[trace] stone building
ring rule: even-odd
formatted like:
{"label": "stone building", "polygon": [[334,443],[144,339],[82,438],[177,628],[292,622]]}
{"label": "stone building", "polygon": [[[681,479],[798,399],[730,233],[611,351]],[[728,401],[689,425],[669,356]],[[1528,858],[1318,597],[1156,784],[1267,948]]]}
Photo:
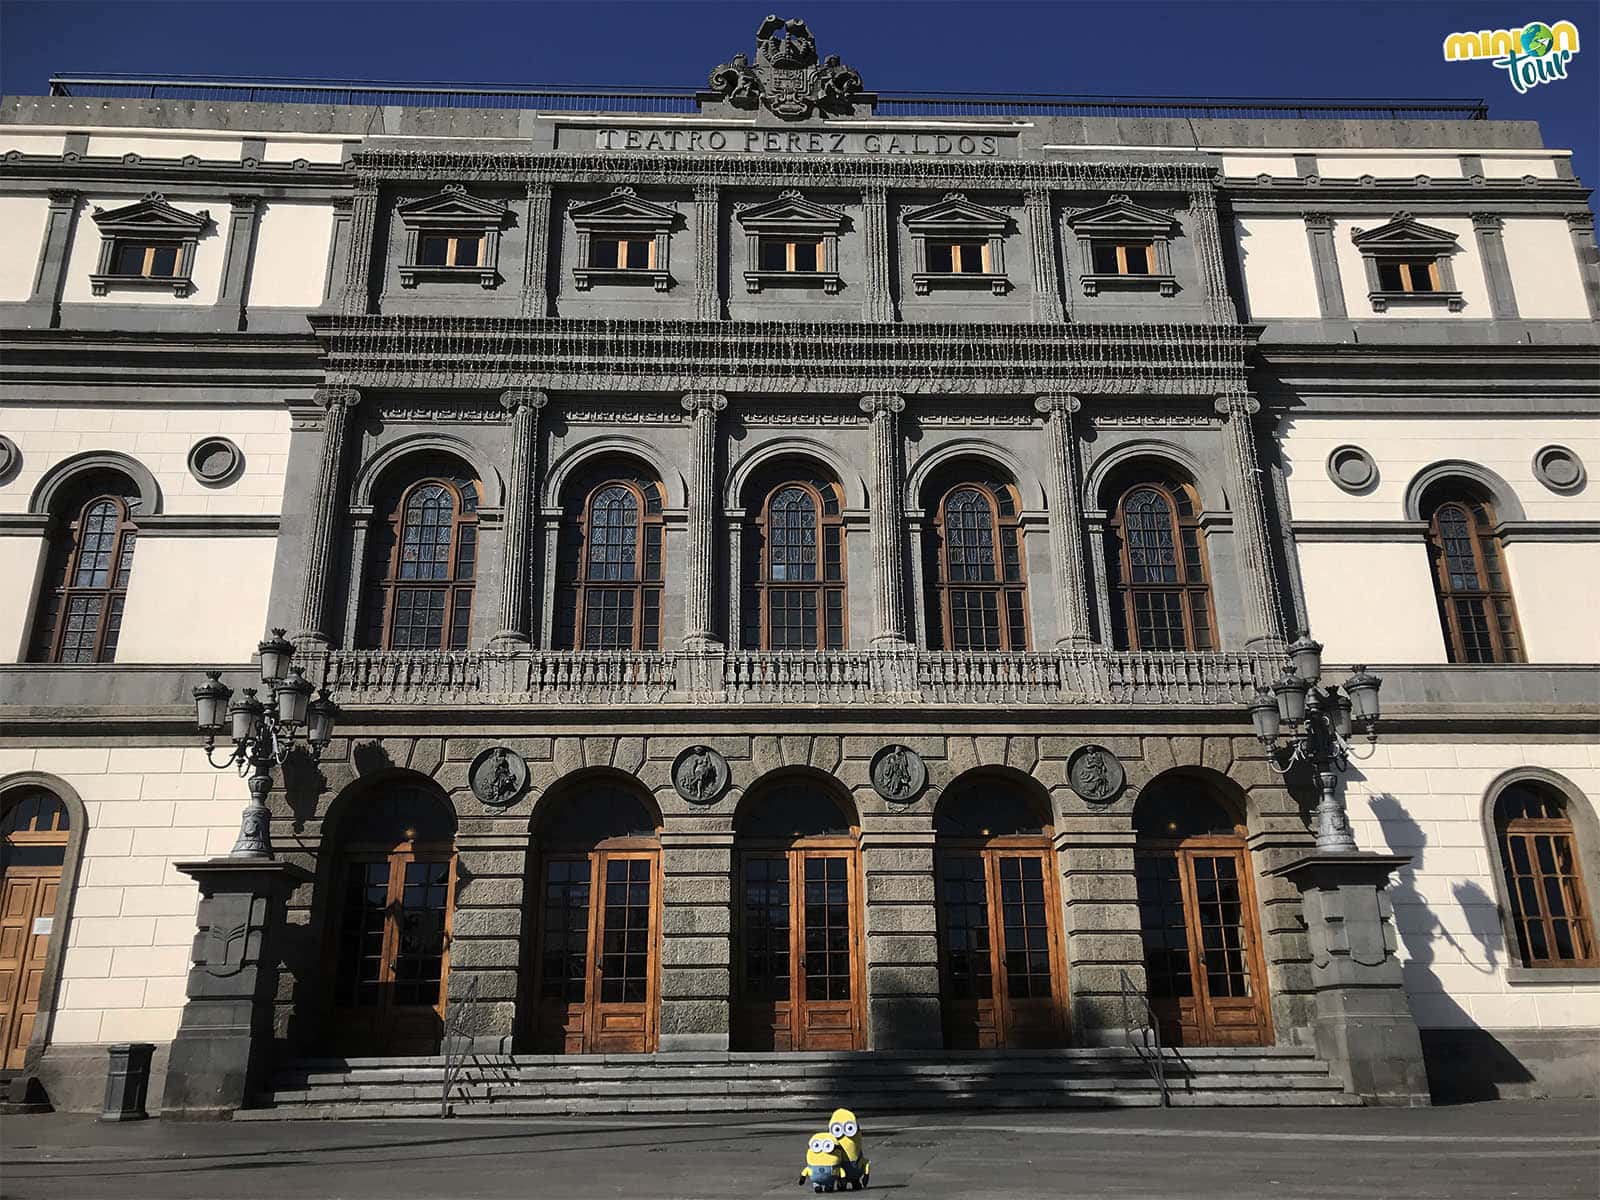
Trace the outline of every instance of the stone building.
{"label": "stone building", "polygon": [[[0,109],[0,796],[5,840],[0,1029],[12,1088],[76,1110],[99,1104],[110,1043],[154,1043],[156,1097],[173,1110],[238,1108],[298,1059],[437,1055],[448,1039],[481,1055],[871,1051],[1117,1050],[1144,1024],[1187,1051],[1297,1048],[1326,1066],[1342,1094],[1412,1104],[1434,1095],[1593,1094],[1600,1051],[1592,898],[1600,880],[1599,626],[1579,599],[1600,583],[1600,514],[1585,475],[1595,457],[1600,269],[1587,190],[1534,126],[1444,104],[1195,110],[879,97],[789,21],[691,91],[596,97],[157,87],[74,79]],[[190,695],[209,667],[242,697],[259,640],[280,625],[341,713],[321,761],[289,754],[269,798],[275,863],[233,858],[246,781],[207,763]],[[1266,752],[1246,709],[1304,631],[1322,642],[1330,681],[1365,663],[1384,681],[1376,743],[1358,738],[1340,788],[1363,859],[1313,861],[1315,780]]]}

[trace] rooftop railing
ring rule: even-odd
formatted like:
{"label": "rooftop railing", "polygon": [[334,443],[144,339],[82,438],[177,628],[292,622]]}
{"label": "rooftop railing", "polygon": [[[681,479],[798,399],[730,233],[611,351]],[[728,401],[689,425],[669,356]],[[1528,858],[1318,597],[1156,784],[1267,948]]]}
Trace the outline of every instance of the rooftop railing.
{"label": "rooftop railing", "polygon": [[[362,81],[266,77],[152,76],[134,73],[58,74],[49,80],[51,96],[594,112],[655,113],[693,113],[699,111],[698,88],[661,87],[465,84],[434,82]],[[1171,97],[914,91],[877,93],[878,116],[1048,116],[1291,119],[1401,119],[1484,120],[1489,114],[1482,99],[1324,97],[1320,98]]]}

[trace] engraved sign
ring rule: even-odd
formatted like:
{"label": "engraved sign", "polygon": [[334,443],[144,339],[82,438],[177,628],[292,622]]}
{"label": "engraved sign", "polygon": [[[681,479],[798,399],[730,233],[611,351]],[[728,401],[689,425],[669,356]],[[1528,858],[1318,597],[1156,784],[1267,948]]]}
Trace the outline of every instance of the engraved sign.
{"label": "engraved sign", "polygon": [[1085,800],[1096,803],[1105,803],[1114,799],[1121,791],[1125,783],[1125,772],[1117,756],[1106,747],[1092,744],[1078,748],[1070,758],[1068,764],[1069,783],[1075,792]]}
{"label": "engraved sign", "polygon": [[638,126],[560,127],[557,147],[650,153],[780,154],[813,156],[874,155],[934,157],[946,159],[1016,157],[1016,131],[1008,128],[941,130],[886,127],[880,130],[808,128],[770,129],[741,126],[684,128]]}
{"label": "engraved sign", "polygon": [[926,767],[919,755],[909,747],[897,744],[889,744],[876,753],[870,765],[870,776],[874,789],[887,800],[899,803],[911,802],[920,794],[927,781]]}
{"label": "engraved sign", "polygon": [[693,745],[681,752],[674,761],[672,778],[675,789],[683,798],[691,803],[704,805],[714,803],[728,787],[730,770],[724,757],[713,748],[703,745]]}
{"label": "engraved sign", "polygon": [[529,779],[528,767],[521,755],[503,746],[496,746],[483,751],[475,758],[469,771],[469,782],[473,792],[483,804],[493,807],[506,807],[516,802],[526,791]]}

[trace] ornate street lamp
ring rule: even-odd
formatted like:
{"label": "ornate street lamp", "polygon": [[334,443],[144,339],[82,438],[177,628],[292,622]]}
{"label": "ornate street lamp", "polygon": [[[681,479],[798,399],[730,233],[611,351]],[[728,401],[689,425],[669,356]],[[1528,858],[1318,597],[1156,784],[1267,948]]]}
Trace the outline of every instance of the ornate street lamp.
{"label": "ornate street lamp", "polygon": [[[1375,746],[1381,680],[1359,664],[1344,685],[1320,685],[1322,645],[1305,634],[1287,648],[1292,665],[1285,668],[1281,678],[1268,689],[1259,687],[1249,709],[1258,738],[1268,750],[1270,762],[1279,773],[1286,773],[1298,763],[1306,762],[1317,776],[1321,795],[1315,811],[1316,850],[1327,854],[1356,851],[1343,798],[1337,793],[1337,775],[1347,770],[1352,755],[1351,736],[1357,728]],[[1288,743],[1280,745],[1280,732],[1287,728]]]}
{"label": "ornate street lamp", "polygon": [[[241,776],[248,776],[251,799],[242,816],[240,833],[229,858],[273,860],[269,819],[266,798],[271,789],[273,767],[283,765],[299,737],[304,739],[315,762],[329,745],[338,711],[325,687],[312,700],[313,686],[299,666],[292,666],[293,646],[276,627],[271,638],[259,644],[262,684],[269,690],[270,704],[257,698],[257,688],[244,688],[239,699],[220,679],[220,671],[206,671],[207,682],[193,689],[199,731],[204,734],[208,760],[217,770],[236,766]],[[224,734],[234,743],[232,750],[220,764],[213,756],[219,734]]]}

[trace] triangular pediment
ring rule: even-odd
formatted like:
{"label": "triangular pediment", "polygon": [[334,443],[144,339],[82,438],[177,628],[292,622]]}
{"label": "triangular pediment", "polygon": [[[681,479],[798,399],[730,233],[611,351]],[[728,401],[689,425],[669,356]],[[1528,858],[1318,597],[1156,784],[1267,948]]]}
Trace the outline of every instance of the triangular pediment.
{"label": "triangular pediment", "polygon": [[452,185],[437,193],[399,205],[397,210],[403,219],[409,222],[424,219],[429,222],[440,221],[464,222],[474,224],[492,224],[502,222],[508,210],[505,204],[471,195],[460,185]]}
{"label": "triangular pediment", "polygon": [[1351,237],[1354,244],[1366,251],[1424,251],[1443,253],[1457,248],[1457,236],[1448,230],[1424,224],[1407,213],[1400,213],[1384,225],[1371,229],[1355,229]]}
{"label": "triangular pediment", "polygon": [[933,205],[907,214],[903,221],[911,228],[966,227],[976,230],[1003,230],[1011,219],[1007,214],[976,203],[960,193],[950,193]]}
{"label": "triangular pediment", "polygon": [[630,188],[618,188],[609,195],[591,202],[571,204],[569,213],[576,223],[582,224],[588,222],[606,224],[632,223],[649,227],[669,226],[676,221],[677,213],[673,208],[642,198]]}
{"label": "triangular pediment", "polygon": [[796,227],[841,229],[846,219],[842,211],[806,199],[798,192],[786,191],[773,201],[754,205],[741,210],[737,218],[742,226],[749,228],[764,227]]}
{"label": "triangular pediment", "polygon": [[167,203],[161,193],[150,193],[136,203],[112,210],[97,209],[92,216],[95,222],[105,230],[137,230],[143,233],[162,233],[196,236],[210,224],[209,212],[196,214],[181,210]]}
{"label": "triangular pediment", "polygon": [[1094,233],[1102,231],[1112,234],[1123,232],[1152,234],[1171,231],[1174,221],[1169,214],[1134,203],[1127,195],[1114,195],[1104,204],[1074,213],[1067,220],[1068,226],[1082,232]]}

